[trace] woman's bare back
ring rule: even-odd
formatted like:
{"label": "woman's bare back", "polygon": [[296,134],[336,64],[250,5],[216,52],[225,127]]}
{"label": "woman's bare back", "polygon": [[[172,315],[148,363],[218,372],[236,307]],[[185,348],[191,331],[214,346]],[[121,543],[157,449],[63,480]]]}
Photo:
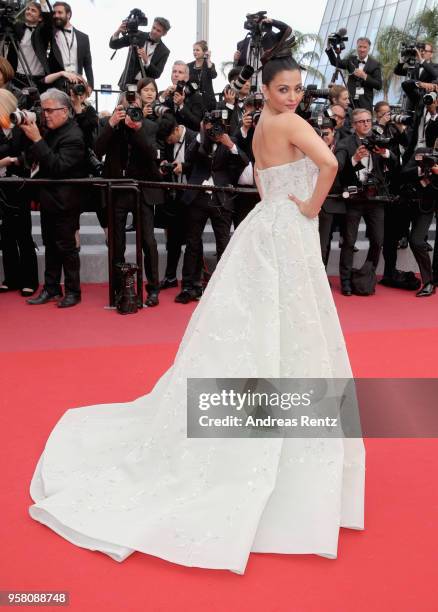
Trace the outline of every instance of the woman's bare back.
{"label": "woman's bare back", "polygon": [[[253,151],[255,158],[255,164],[257,169],[264,169],[269,167],[282,165],[296,161],[304,156],[301,150],[293,144],[284,129],[284,118],[279,119],[279,115],[275,115],[265,110],[262,115],[254,133],[253,144]],[[290,113],[289,117],[291,122],[295,121],[296,117]]]}

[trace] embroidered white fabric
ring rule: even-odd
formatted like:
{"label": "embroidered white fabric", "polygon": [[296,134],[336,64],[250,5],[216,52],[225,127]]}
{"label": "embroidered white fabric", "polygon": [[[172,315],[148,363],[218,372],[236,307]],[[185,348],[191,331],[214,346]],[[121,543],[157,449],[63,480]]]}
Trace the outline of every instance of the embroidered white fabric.
{"label": "embroidered white fabric", "polygon": [[32,479],[30,515],[78,546],[104,552],[120,562],[136,550],[184,565],[244,572],[250,552],[311,553],[335,559],[340,526],[363,530],[365,455],[362,439],[188,439],[186,435],[186,379],[190,377],[234,378],[267,377],[352,377],[349,359],[329,285],[321,259],[317,219],[308,220],[286,196],[291,192],[305,200],[311,193],[318,168],[308,158],[259,171],[264,198],[236,230],[186,330],[173,366],[162,376],[151,393],[131,403],[90,406],[67,411],[52,431]]}

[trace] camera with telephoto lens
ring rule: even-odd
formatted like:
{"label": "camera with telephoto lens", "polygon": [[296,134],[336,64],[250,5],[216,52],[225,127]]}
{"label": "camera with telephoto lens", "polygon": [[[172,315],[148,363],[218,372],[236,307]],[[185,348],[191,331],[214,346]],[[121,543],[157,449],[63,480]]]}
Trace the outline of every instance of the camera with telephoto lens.
{"label": "camera with telephoto lens", "polygon": [[207,130],[206,128],[206,133],[211,139],[215,139],[221,136],[227,132],[227,128],[228,110],[214,110],[205,113],[203,121],[205,125],[206,123],[211,124]]}
{"label": "camera with telephoto lens", "polygon": [[41,106],[35,105],[34,107],[28,110],[22,110],[18,109],[9,115],[11,124],[14,126],[27,125],[31,123],[35,123],[39,126],[43,125],[42,124],[42,111]]}
{"label": "camera with telephoto lens", "polygon": [[346,48],[344,43],[348,41],[347,31],[345,28],[341,28],[338,32],[333,33],[328,36],[328,45],[334,49],[336,53],[340,53]]}
{"label": "camera with telephoto lens", "polygon": [[127,33],[130,37],[134,37],[138,35],[139,30],[139,26],[147,26],[148,20],[144,13],[139,9],[132,9],[129,14],[126,20],[126,27]]}
{"label": "camera with telephoto lens", "polygon": [[254,73],[254,68],[249,65],[243,65],[242,69],[235,79],[226,87],[233,91],[238,95],[245,83],[251,79]]}
{"label": "camera with telephoto lens", "polygon": [[309,101],[312,99],[317,99],[319,98],[328,99],[330,95],[330,89],[318,89],[317,84],[308,84],[304,91],[304,100]]}
{"label": "camera with telephoto lens", "polygon": [[423,97],[423,103],[427,106],[431,105],[437,102],[438,95],[437,92],[427,92]]}
{"label": "camera with telephoto lens", "polygon": [[422,173],[426,178],[429,177],[434,176],[432,172],[432,167],[438,164],[438,149],[425,148],[418,148],[415,153],[415,159],[417,166],[421,169]]}
{"label": "camera with telephoto lens", "polygon": [[414,115],[412,111],[407,111],[407,112],[396,114],[395,113],[390,115],[390,122],[398,124],[408,126],[413,124],[414,119]]}
{"label": "camera with telephoto lens", "polygon": [[155,100],[151,105],[152,111],[155,117],[160,118],[162,118],[167,112],[171,112],[171,108],[166,104],[165,103],[161,103],[159,100]]}
{"label": "camera with telephoto lens", "polygon": [[393,140],[392,138],[388,138],[383,136],[384,131],[379,125],[375,125],[367,136],[361,142],[362,145],[365,146],[368,151],[373,152],[376,147],[384,149],[388,149],[391,144],[392,144]]}
{"label": "camera with telephoto lens", "polygon": [[72,92],[76,95],[78,96],[83,95],[86,93],[86,86],[82,83],[81,82],[77,83],[73,83],[69,81],[66,81],[65,86],[65,91],[68,95]]}
{"label": "camera with telephoto lens", "polygon": [[260,11],[253,14],[247,14],[246,19],[244,23],[244,29],[248,30],[253,36],[261,36],[268,28],[269,24],[262,23],[262,20],[266,18],[267,14],[267,11]]}
{"label": "camera with telephoto lens", "polygon": [[323,113],[310,118],[309,121],[310,125],[314,128],[315,132],[321,137],[326,136],[330,133],[327,132],[328,129],[334,130],[336,126],[336,120],[330,117]]}

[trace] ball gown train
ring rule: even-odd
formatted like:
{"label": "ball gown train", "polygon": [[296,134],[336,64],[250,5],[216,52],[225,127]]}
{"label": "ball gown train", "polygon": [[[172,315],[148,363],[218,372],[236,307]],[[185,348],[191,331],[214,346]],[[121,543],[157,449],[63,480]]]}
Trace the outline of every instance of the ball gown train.
{"label": "ball gown train", "polygon": [[237,229],[189,323],[172,367],[162,376],[150,394],[129,403],[99,405],[68,410],[53,429],[35,471],[31,486],[30,516],[78,546],[102,552],[121,562],[136,550],[183,565],[244,572],[250,552],[294,554],[307,552],[336,559],[340,526],[363,530],[365,457],[363,439],[187,439],[186,434],[186,378],[348,377],[352,375],[346,348],[320,252],[317,219],[305,218],[287,196],[290,191],[303,200],[310,197],[318,169],[306,156],[298,161],[258,171],[264,197]]}

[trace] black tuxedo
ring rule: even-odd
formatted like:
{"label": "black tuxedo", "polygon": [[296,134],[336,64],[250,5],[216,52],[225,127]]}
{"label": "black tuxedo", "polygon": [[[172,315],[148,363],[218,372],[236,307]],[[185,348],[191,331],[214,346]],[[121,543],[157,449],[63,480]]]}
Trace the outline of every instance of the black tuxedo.
{"label": "black tuxedo", "polygon": [[[36,200],[40,202],[42,236],[45,247],[45,288],[52,296],[60,293],[61,272],[64,270],[66,294],[80,294],[79,257],[75,240],[75,233],[79,223],[81,189],[72,185],[50,185],[37,188]],[[28,152],[30,159],[39,164],[38,178],[62,179],[87,177],[84,136],[81,130],[74,120],[69,120],[56,130],[49,130],[44,139],[31,145]]]}
{"label": "black tuxedo", "polygon": [[[422,123],[422,119],[424,115],[425,107],[423,100],[424,91],[415,86],[415,80],[407,80],[402,83],[402,87],[408,97],[411,104],[415,109],[413,126],[409,129],[408,135],[409,143],[403,156],[403,161],[406,162],[410,160],[418,142],[419,134],[419,130]],[[438,122],[436,119],[428,124],[425,128],[424,136],[426,141],[426,146],[433,147],[438,134]]]}
{"label": "black tuxedo", "polygon": [[[51,39],[52,29],[52,12],[42,12],[42,20],[34,29],[31,36],[31,43],[36,56],[43,67],[44,75],[49,73],[49,65],[47,55],[47,50]],[[14,33],[18,44],[21,42],[26,30],[26,25],[22,22],[16,22],[13,26]],[[17,72],[18,59],[17,54],[13,46],[11,44],[8,50],[7,59],[11,64],[15,72]]]}
{"label": "black tuxedo", "polygon": [[[411,78],[415,81],[427,82],[428,83],[432,82],[438,79],[438,65],[430,61],[424,61],[421,65],[418,61],[416,64]],[[394,70],[394,74],[398,76],[408,76],[408,65],[400,61],[396,66]]]}
{"label": "black tuxedo", "polygon": [[[189,205],[188,210],[188,224],[186,246],[183,267],[183,289],[190,289],[200,285],[200,269],[199,262],[202,256],[202,236],[207,220],[210,218],[215,236],[216,244],[217,259],[219,260],[229,241],[232,218],[233,199],[231,195],[215,193],[209,194],[192,190],[187,190],[183,197],[183,202]],[[237,154],[233,154],[228,148],[219,143],[214,151],[210,140],[200,144],[196,138],[186,154],[186,158],[189,163],[193,163],[193,169],[190,178],[190,183],[200,185],[212,176],[215,186],[236,185],[239,177],[249,160],[245,153],[237,147]]]}
{"label": "black tuxedo", "polygon": [[[376,269],[383,244],[384,232],[384,207],[382,202],[368,200],[365,196],[360,199],[350,198],[346,203],[346,219],[340,258],[340,276],[342,286],[350,285],[354,251],[354,247],[357,237],[360,220],[363,216],[366,224],[367,234],[370,241],[370,246],[367,256],[367,261],[371,261]],[[362,185],[357,174],[359,170],[365,167],[361,162],[353,166],[352,159],[361,142],[357,135],[354,134],[340,141],[337,148],[336,155],[339,166],[339,180],[342,187]],[[390,152],[390,159],[385,159],[374,153],[370,153],[373,166],[373,173],[378,180],[378,192],[384,195],[385,191],[382,186],[385,182],[385,175],[396,165],[394,154]]]}
{"label": "black tuxedo", "polygon": [[[149,66],[144,68],[145,76],[150,78],[157,79],[161,76],[168,58],[170,51],[162,41],[160,40],[155,49]],[[125,89],[127,84],[133,84],[138,81],[137,74],[141,74],[140,59],[134,50],[130,49],[127,61],[128,69],[124,80],[122,75],[118,84],[121,90]],[[109,44],[110,48],[116,50],[126,47],[130,47],[130,36],[126,34],[117,39],[111,38]],[[142,49],[149,38],[149,32],[145,32],[139,31],[137,37],[138,47]]]}
{"label": "black tuxedo", "polygon": [[176,109],[172,103],[172,109],[178,123],[183,125],[193,131],[199,131],[201,122],[203,118],[206,109],[205,108],[203,99],[200,93],[195,92],[185,97],[184,103],[181,109]]}
{"label": "black tuxedo", "polygon": [[[89,38],[88,36],[75,28],[72,28],[77,42],[77,66],[78,74],[82,75],[84,71],[85,73],[87,81],[94,89],[94,78],[92,66],[92,61]],[[64,66],[61,53],[55,39],[56,28],[54,27],[49,58],[50,72],[58,72],[64,70]]]}
{"label": "black tuxedo", "polygon": [[[98,157],[105,157],[103,176],[109,178],[119,178],[128,177],[133,179],[158,181],[162,179],[157,166],[156,124],[148,119],[143,119],[141,129],[137,131],[127,128],[122,122],[118,127],[114,128],[106,121],[95,143],[95,151]],[[145,272],[148,282],[148,291],[158,290],[159,283],[158,272],[158,254],[157,245],[154,234],[154,204],[162,202],[162,190],[142,186],[141,215],[141,222]],[[120,272],[115,264],[123,262],[126,245],[125,229],[128,212],[134,209],[133,195],[127,192],[114,192],[114,266],[113,270],[116,290],[120,289]]]}
{"label": "black tuxedo", "polygon": [[[373,110],[373,102],[374,90],[382,90],[382,81],[381,64],[369,55],[365,65],[359,66],[359,60],[356,55],[347,59],[339,59],[338,67],[345,70],[348,70],[349,74],[347,85],[351,100],[356,108],[365,108],[371,111]],[[336,66],[336,53],[332,48],[328,48],[326,53],[332,66]],[[366,80],[357,77],[352,73],[360,66],[368,76]],[[360,94],[357,99],[356,94],[356,88],[364,88],[364,94]]]}
{"label": "black tuxedo", "polygon": [[[156,215],[156,227],[165,227],[167,230],[167,238],[166,242],[167,256],[165,278],[173,281],[176,277],[178,264],[180,259],[183,244],[185,244],[186,238],[188,219],[188,207],[181,202],[185,191],[175,190],[175,193],[168,193],[164,206],[157,208]],[[188,181],[192,170],[192,163],[187,160],[187,152],[190,148],[195,140],[197,135],[195,131],[185,128],[184,141],[184,152],[182,164],[182,169],[183,173],[181,177],[173,176],[173,180],[178,181],[185,179]],[[176,145],[165,145],[162,154],[163,159],[170,163],[175,161],[174,152],[180,150],[180,142]],[[199,270],[202,269],[202,256],[199,261]],[[165,180],[168,181],[170,177],[165,176]]]}

